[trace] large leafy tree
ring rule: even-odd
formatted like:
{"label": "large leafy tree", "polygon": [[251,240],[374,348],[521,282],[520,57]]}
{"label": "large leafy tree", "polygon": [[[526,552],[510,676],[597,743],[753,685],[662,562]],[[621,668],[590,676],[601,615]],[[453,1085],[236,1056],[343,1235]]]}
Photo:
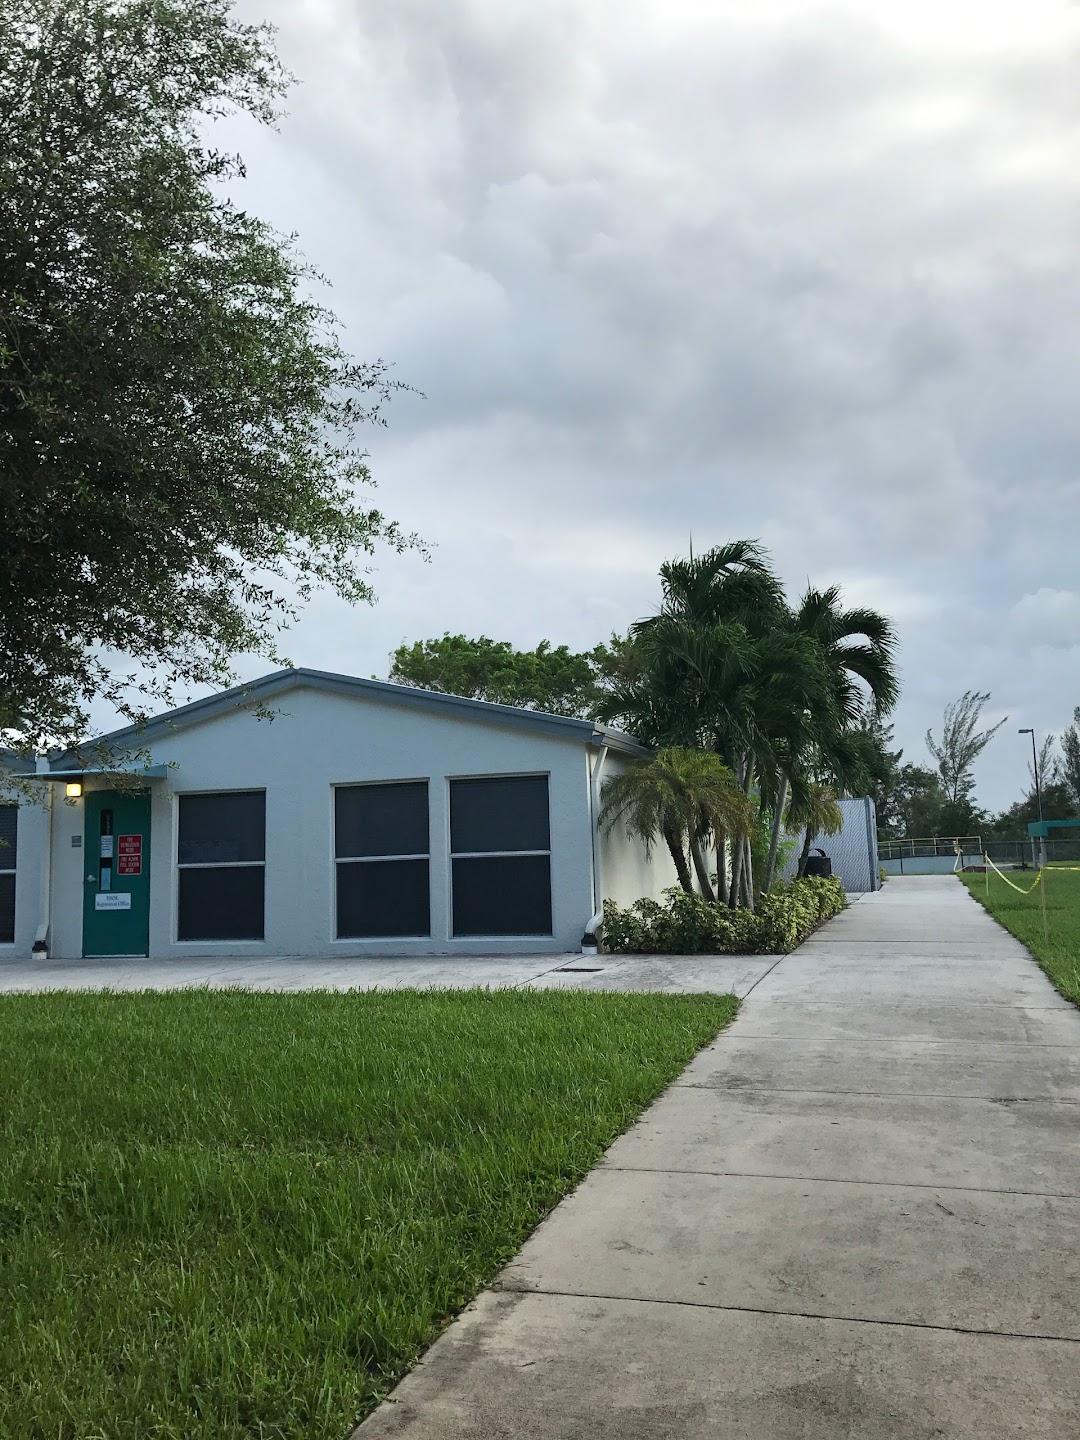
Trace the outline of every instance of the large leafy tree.
{"label": "large leafy tree", "polygon": [[1057,754],[1057,738],[1052,734],[1045,736],[1038,749],[1038,786],[1034,766],[1028,761],[1029,784],[1025,794],[985,828],[999,838],[1026,838],[1027,825],[1041,817],[1046,820],[1067,820],[1080,817],[1080,741],[1078,737],[1080,714],[1080,708],[1075,712],[1073,725],[1066,727],[1061,736],[1061,754]]}
{"label": "large leafy tree", "polygon": [[220,684],[238,651],[274,652],[274,636],[316,585],[328,585],[351,602],[371,598],[363,561],[380,543],[399,549],[412,542],[363,496],[370,479],[356,427],[376,417],[389,389],[385,366],[354,362],[339,344],[333,317],[310,298],[311,274],[290,244],[223,194],[244,166],[208,143],[211,119],[237,110],[270,123],[287,83],[266,27],[238,23],[227,0],[5,0],[0,72],[0,738],[27,744],[78,737],[91,699],[103,695],[135,719],[148,696],[165,699],[176,682]]}
{"label": "large leafy tree", "polygon": [[871,709],[864,716],[859,726],[867,737],[867,750],[869,777],[868,792],[874,801],[879,835],[883,837],[899,833],[897,806],[903,748],[894,749],[894,726],[875,710]]}
{"label": "large leafy tree", "polygon": [[[1039,818],[1039,800],[1033,788],[985,827],[986,832],[1003,839],[1027,839],[1027,825]],[[1078,818],[1078,807],[1069,786],[1062,779],[1052,778],[1041,789],[1041,804],[1042,818],[1046,820],[1067,820]],[[1075,832],[1066,832],[1061,838],[1072,840],[1077,838]]]}
{"label": "large leafy tree", "polygon": [[560,714],[582,717],[592,714],[602,696],[630,663],[628,641],[613,634],[609,645],[601,644],[584,653],[573,652],[565,645],[553,648],[546,639],[533,650],[517,650],[508,642],[446,633],[442,637],[401,645],[393,654],[389,679],[393,682],[435,691]]}
{"label": "large leafy tree", "polygon": [[944,833],[942,823],[948,801],[938,773],[934,770],[908,762],[899,768],[893,792],[892,811],[894,821],[892,832],[897,837],[930,837]]}
{"label": "large leafy tree", "polygon": [[947,799],[957,810],[966,804],[970,806],[974,788],[973,765],[1008,717],[1004,717],[995,724],[983,729],[979,728],[982,710],[990,698],[989,692],[968,691],[945,708],[940,741],[929,729],[926,734],[927,747],[937,764],[938,773]]}
{"label": "large leafy tree", "polygon": [[1061,762],[1062,778],[1068,787],[1077,806],[1080,807],[1080,707],[1075,707],[1072,724],[1063,731],[1061,739],[1062,758]]}

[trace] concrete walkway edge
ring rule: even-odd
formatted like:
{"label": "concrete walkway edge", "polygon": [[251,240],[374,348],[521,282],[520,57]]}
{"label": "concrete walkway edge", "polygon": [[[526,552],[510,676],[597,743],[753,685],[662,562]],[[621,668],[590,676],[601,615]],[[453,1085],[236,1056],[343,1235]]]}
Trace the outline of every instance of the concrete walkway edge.
{"label": "concrete walkway edge", "polygon": [[1030,957],[951,877],[900,878],[848,910],[751,984],[740,1016],[610,1150],[604,1162],[544,1222],[499,1279],[448,1329],[386,1403],[360,1427],[355,1440],[578,1440],[797,1440],[1000,1440],[1016,1436],[1076,1440],[1080,1425],[1080,1012],[1059,997]]}

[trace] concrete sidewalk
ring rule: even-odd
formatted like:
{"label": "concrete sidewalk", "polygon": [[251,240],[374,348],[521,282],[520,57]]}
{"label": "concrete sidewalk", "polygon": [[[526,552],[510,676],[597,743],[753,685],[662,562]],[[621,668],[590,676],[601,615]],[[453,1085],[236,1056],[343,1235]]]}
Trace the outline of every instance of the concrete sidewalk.
{"label": "concrete sidewalk", "polygon": [[1000,929],[950,876],[892,879],[881,893],[859,902],[757,981],[734,1027],[703,1053],[534,1235],[494,1288],[480,1296],[357,1434],[357,1440],[706,1440],[998,1440],[1018,1436],[1073,1440],[1080,1434],[1080,1013],[1057,996],[1023,948]]}
{"label": "concrete sidewalk", "polygon": [[747,994],[777,962],[772,956],[584,956],[580,954],[491,956],[468,955],[411,957],[196,957],[180,959],[116,958],[0,961],[0,993],[41,993],[54,990],[170,990],[179,988],[242,989],[277,992],[419,988],[555,988]]}

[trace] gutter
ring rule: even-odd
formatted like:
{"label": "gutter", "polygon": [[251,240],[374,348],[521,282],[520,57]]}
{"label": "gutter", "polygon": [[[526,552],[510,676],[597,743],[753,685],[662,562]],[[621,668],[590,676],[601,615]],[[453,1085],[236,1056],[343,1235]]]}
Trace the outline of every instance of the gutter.
{"label": "gutter", "polygon": [[599,826],[601,803],[600,785],[609,747],[607,741],[602,741],[596,758],[591,765],[589,802],[591,843],[592,875],[591,895],[594,912],[586,925],[581,944],[582,954],[596,955],[599,947],[599,934],[603,921],[603,902]]}
{"label": "gutter", "polygon": [[[32,959],[45,960],[49,959],[48,940],[51,916],[51,900],[53,807],[51,789],[47,786],[42,802],[45,815],[45,836],[39,877],[40,891],[40,918],[32,948]],[[36,773],[49,773],[49,763],[47,755],[36,758]]]}

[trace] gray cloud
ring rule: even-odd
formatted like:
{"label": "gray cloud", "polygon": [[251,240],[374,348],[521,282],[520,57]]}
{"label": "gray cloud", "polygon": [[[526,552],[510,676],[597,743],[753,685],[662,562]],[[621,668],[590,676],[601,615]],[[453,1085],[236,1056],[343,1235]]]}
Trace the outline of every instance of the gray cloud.
{"label": "gray cloud", "polygon": [[[789,586],[841,581],[853,599],[890,609],[902,628],[906,687],[897,730],[911,759],[947,701],[969,686],[992,690],[998,711],[1056,730],[1080,701],[1075,546],[1080,506],[1078,187],[1077,11],[1051,0],[823,5],[767,0],[752,7],[709,0],[571,0],[540,6],[519,0],[245,0],[244,11],[275,20],[284,58],[302,81],[278,134],[228,128],[250,163],[243,202],[289,232],[333,283],[330,298],[358,355],[388,357],[428,398],[396,401],[389,431],[370,439],[384,505],[437,544],[433,562],[387,561],[376,578],[381,604],[368,614],[319,598],[289,643],[298,662],[380,674],[395,643],[448,628],[585,645],[652,608],[660,560],[687,547],[752,534],[770,545]],[[1008,804],[1025,776],[1005,730],[982,760],[980,799]]]}

